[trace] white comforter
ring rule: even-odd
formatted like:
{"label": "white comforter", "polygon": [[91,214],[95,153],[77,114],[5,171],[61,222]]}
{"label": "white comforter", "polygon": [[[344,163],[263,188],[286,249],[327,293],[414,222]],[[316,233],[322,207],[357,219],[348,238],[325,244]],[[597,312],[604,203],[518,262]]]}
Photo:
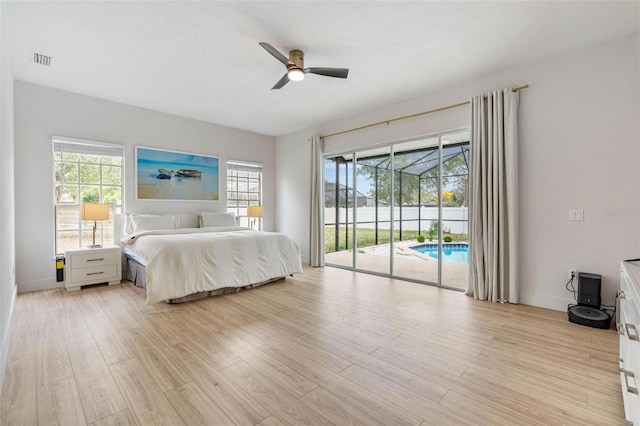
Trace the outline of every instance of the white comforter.
{"label": "white comforter", "polygon": [[182,297],[194,293],[229,287],[241,287],[296,273],[302,273],[302,269],[298,243],[285,235],[278,233],[255,231],[239,227],[226,227],[224,228],[203,228],[177,229],[158,231],[145,231],[129,235],[122,239],[122,243],[146,262],[147,305],[164,300]]}

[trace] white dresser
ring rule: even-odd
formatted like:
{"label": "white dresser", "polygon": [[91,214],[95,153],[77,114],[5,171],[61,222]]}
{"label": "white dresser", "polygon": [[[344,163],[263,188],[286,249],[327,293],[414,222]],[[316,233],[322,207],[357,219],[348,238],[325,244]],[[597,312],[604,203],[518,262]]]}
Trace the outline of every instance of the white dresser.
{"label": "white dresser", "polygon": [[101,283],[107,283],[110,285],[121,283],[121,272],[122,268],[120,247],[114,245],[97,248],[80,248],[67,250],[65,253],[65,286],[68,291],[80,290],[82,286]]}
{"label": "white dresser", "polygon": [[619,305],[617,328],[620,336],[620,355],[618,361],[626,419],[628,424],[640,426],[640,398],[638,394],[638,380],[640,380],[640,338],[639,334],[640,322],[640,261],[636,262],[621,262],[620,290],[618,295]]}

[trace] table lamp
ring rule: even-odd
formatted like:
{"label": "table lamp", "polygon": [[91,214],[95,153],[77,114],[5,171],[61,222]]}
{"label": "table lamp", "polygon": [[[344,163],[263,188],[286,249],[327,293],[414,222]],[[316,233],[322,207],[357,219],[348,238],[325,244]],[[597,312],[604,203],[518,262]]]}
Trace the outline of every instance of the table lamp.
{"label": "table lamp", "polygon": [[256,219],[254,218],[262,218],[263,216],[263,207],[261,206],[248,206],[247,211],[247,215],[249,218],[253,218],[251,224],[251,229],[253,229]]}
{"label": "table lamp", "polygon": [[109,205],[105,204],[91,203],[83,203],[81,206],[81,220],[94,220],[93,231],[93,243],[88,247],[93,248],[97,248],[101,247],[101,244],[96,244],[96,238],[97,220],[109,220]]}

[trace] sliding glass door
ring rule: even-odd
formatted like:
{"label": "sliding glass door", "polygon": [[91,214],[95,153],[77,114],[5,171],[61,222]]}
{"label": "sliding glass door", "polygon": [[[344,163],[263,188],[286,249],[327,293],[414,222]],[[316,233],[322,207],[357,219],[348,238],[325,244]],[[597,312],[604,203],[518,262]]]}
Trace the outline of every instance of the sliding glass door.
{"label": "sliding glass door", "polygon": [[443,286],[466,290],[468,284],[469,262],[468,251],[469,247],[468,204],[469,156],[469,142],[457,142],[444,138],[442,145],[442,166],[440,194],[440,201],[441,207],[440,220],[442,224],[441,235],[441,261],[442,271],[441,282]]}
{"label": "sliding glass door", "polygon": [[438,210],[437,197],[439,185],[439,139],[437,135],[432,137],[401,143],[394,145],[394,171],[396,179],[396,227],[399,231],[394,264],[394,276],[437,285],[439,281],[440,266],[437,258],[430,255],[438,252],[439,238],[437,233],[438,219]]}
{"label": "sliding glass door", "polygon": [[324,191],[325,205],[325,256],[331,264],[338,266],[353,267],[354,260],[353,255],[353,168],[352,161],[346,159],[344,155],[330,158],[326,158],[324,171],[325,181]]}
{"label": "sliding glass door", "polygon": [[462,289],[466,288],[468,279],[468,218],[467,197],[469,137],[468,130],[424,137],[365,150],[325,157],[325,258],[327,264],[335,266],[441,286]]}
{"label": "sliding glass door", "polygon": [[388,168],[389,161],[391,160],[389,146],[377,149],[358,152],[355,156],[356,178],[355,182],[358,198],[356,213],[356,240],[355,265],[356,269],[385,275],[389,275],[391,270],[391,255],[392,251],[390,189],[391,175]]}

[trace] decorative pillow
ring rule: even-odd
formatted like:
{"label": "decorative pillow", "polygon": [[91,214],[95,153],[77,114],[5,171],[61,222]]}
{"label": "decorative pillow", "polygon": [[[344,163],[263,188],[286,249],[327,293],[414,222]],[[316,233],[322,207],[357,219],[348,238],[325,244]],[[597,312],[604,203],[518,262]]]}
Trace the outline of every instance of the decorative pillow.
{"label": "decorative pillow", "polygon": [[130,214],[129,217],[132,232],[138,232],[152,230],[173,229],[175,228],[174,224],[173,215],[162,215],[140,214]]}
{"label": "decorative pillow", "polygon": [[201,212],[202,223],[202,227],[222,227],[237,226],[237,222],[233,213],[209,212]]}
{"label": "decorative pillow", "polygon": [[174,227],[177,229],[184,228],[199,228],[199,214],[194,214],[188,213],[186,214],[173,214]]}

